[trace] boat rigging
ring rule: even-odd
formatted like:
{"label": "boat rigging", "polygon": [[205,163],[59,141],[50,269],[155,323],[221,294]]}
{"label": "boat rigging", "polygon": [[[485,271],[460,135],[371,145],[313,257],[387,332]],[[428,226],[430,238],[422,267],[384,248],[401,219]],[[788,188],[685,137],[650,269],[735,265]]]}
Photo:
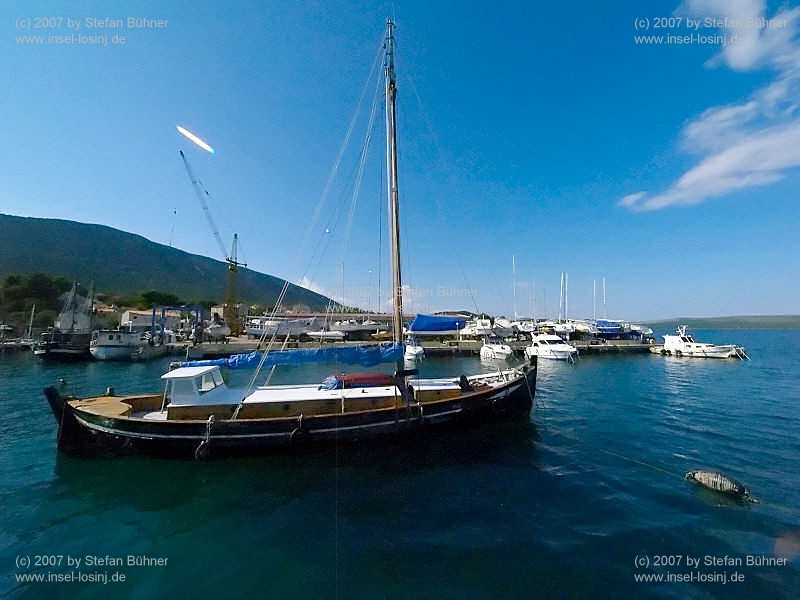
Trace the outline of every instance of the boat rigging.
{"label": "boat rigging", "polygon": [[167,456],[200,458],[236,453],[262,453],[274,449],[391,438],[401,435],[453,435],[445,426],[470,423],[482,424],[506,416],[527,417],[533,407],[537,369],[535,356],[528,364],[495,372],[424,379],[418,377],[417,369],[403,370],[402,319],[399,222],[393,47],[393,22],[389,19],[384,40],[386,85],[388,196],[392,241],[394,342],[383,345],[254,352],[251,357],[259,362],[259,370],[267,364],[298,364],[342,359],[352,364],[395,363],[395,372],[333,375],[318,383],[285,385],[263,385],[245,393],[227,388],[217,363],[185,365],[162,375],[164,393],[118,397],[110,395],[79,399],[65,395],[63,388],[49,387],[44,392],[59,427],[58,448],[64,451],[108,450],[121,454],[140,453]]}

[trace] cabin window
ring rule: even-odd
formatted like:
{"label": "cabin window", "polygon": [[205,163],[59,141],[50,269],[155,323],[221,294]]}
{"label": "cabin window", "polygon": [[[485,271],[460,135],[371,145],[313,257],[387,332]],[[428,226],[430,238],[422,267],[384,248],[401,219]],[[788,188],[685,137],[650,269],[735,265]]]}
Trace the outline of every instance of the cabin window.
{"label": "cabin window", "polygon": [[108,337],[109,341],[113,341],[113,337],[114,337],[113,335],[109,335]]}
{"label": "cabin window", "polygon": [[201,394],[206,393],[214,389],[218,384],[215,379],[214,374],[220,374],[217,372],[211,372],[203,375],[200,382],[199,390]]}
{"label": "cabin window", "polygon": [[181,379],[174,379],[172,382],[172,396],[195,396],[195,388],[193,380]]}

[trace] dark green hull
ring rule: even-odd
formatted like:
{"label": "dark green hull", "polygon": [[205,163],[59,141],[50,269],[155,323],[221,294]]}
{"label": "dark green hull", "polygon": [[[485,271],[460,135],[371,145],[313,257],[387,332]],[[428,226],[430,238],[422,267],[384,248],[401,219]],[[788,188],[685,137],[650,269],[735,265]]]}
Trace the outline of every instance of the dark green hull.
{"label": "dark green hull", "polygon": [[411,403],[399,407],[351,413],[313,416],[257,419],[219,420],[211,422],[200,420],[150,420],[138,418],[101,416],[77,408],[54,387],[45,388],[44,393],[59,424],[58,446],[60,450],[72,454],[93,456],[99,454],[138,454],[182,458],[194,458],[240,454],[260,454],[336,443],[359,442],[408,435],[425,434],[443,428],[477,424],[498,418],[529,414],[532,409],[536,383],[536,364],[532,363],[523,375],[496,388],[462,394],[459,398],[419,404]]}

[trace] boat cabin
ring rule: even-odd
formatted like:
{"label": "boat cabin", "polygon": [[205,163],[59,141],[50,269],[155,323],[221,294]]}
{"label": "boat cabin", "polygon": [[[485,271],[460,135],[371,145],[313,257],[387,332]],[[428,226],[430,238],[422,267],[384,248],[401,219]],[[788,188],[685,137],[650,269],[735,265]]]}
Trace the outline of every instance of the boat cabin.
{"label": "boat cabin", "polygon": [[165,396],[170,400],[170,406],[187,406],[233,404],[238,403],[239,399],[235,394],[231,394],[225,383],[219,367],[215,366],[203,366],[201,367],[182,367],[171,371],[161,376],[166,382]]}

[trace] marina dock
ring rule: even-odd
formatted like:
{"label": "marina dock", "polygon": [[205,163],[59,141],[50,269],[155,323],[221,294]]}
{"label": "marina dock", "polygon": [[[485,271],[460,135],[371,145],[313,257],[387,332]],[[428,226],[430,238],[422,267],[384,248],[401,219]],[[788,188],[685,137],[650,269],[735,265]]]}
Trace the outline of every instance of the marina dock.
{"label": "marina dock", "polygon": [[[258,349],[258,340],[247,339],[245,335],[225,342],[205,342],[185,348],[176,349],[175,354],[182,354],[192,360],[219,358],[231,355],[248,353]],[[591,339],[569,341],[568,343],[578,349],[581,355],[640,353],[649,352],[650,344],[637,340],[611,340]],[[483,344],[482,340],[471,340],[426,341],[421,342],[427,356],[461,355],[459,356],[478,355]],[[522,354],[524,349],[532,343],[528,340],[507,341],[516,354]],[[287,349],[319,347],[319,342],[304,342],[292,341],[285,345]],[[380,342],[362,341],[360,342],[327,342],[324,346],[376,345]]]}

